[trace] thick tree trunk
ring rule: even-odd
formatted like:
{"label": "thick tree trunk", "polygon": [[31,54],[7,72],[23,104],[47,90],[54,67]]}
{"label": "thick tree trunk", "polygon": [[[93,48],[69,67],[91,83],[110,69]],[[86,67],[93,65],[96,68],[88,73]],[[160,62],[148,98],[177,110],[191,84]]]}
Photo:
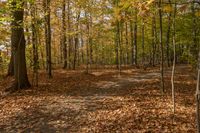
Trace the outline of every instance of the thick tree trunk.
{"label": "thick tree trunk", "polygon": [[[11,29],[12,32],[11,37],[11,43],[13,48],[14,62],[14,74],[15,80],[13,85],[11,89],[13,90],[11,91],[16,91],[14,90],[29,88],[30,86],[29,80],[28,80],[26,64],[25,51],[25,41],[24,30],[21,24],[23,24],[23,17],[24,15],[23,4],[21,4],[19,5],[23,7],[21,8],[17,8],[19,3],[17,2],[12,2],[13,8],[14,8],[12,12],[13,18],[13,20],[11,26],[12,26]],[[20,3],[22,2],[20,1],[19,1]]]}

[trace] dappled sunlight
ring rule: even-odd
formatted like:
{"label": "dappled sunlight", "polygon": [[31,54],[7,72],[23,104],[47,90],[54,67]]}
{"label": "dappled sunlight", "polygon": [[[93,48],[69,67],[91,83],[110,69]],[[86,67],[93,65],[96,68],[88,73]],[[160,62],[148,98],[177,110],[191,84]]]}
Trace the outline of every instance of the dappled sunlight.
{"label": "dappled sunlight", "polygon": [[120,86],[117,82],[107,81],[103,81],[96,83],[96,86],[99,88],[108,89],[112,87],[120,87]]}
{"label": "dappled sunlight", "polygon": [[[27,132],[31,131],[36,132],[40,131],[49,132],[95,132],[99,133],[106,132],[113,132],[117,131],[122,132],[194,132],[195,126],[195,117],[194,98],[192,94],[195,89],[190,89],[194,82],[190,78],[190,76],[185,74],[182,79],[176,81],[176,112],[174,118],[172,113],[171,88],[170,80],[166,80],[167,94],[162,96],[160,93],[160,74],[156,72],[134,72],[134,70],[123,72],[120,76],[110,70],[106,72],[92,72],[92,74],[88,74],[77,72],[62,71],[69,74],[67,76],[56,73],[54,79],[47,79],[42,75],[39,83],[39,87],[18,92],[1,98],[0,105],[0,127],[1,127],[0,131],[4,131],[8,132],[14,129],[17,131]],[[170,79],[170,73],[168,73],[166,79]]]}

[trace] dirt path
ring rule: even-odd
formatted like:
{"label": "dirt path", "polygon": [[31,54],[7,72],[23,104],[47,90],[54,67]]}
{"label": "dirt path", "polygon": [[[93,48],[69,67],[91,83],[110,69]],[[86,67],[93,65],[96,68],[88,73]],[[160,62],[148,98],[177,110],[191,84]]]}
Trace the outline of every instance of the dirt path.
{"label": "dirt path", "polygon": [[[167,94],[163,96],[160,95],[159,90],[159,71],[155,69],[151,71],[145,71],[133,69],[123,71],[120,77],[114,70],[109,70],[102,72],[93,72],[87,75],[80,72],[55,71],[54,79],[50,80],[46,79],[44,74],[40,74],[40,87],[6,96],[0,100],[0,132],[38,132],[38,131],[46,133],[62,132],[91,133],[111,133],[117,132],[136,133],[151,132],[155,133],[172,132],[180,133],[187,132],[191,133],[195,131],[195,117],[194,96],[195,84],[190,75],[189,69],[185,67],[184,69],[180,67],[177,72],[176,83],[177,109],[174,117],[174,121],[172,121],[170,93],[170,70],[166,74],[165,80],[166,82]],[[4,82],[0,83],[2,89],[5,84]]]}

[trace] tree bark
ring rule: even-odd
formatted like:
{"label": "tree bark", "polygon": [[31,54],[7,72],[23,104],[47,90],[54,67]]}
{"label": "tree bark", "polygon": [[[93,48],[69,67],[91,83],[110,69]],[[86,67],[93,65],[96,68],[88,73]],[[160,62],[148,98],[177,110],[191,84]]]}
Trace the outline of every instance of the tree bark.
{"label": "tree bark", "polygon": [[136,65],[137,65],[137,36],[138,32],[137,34],[138,25],[137,22],[138,24],[137,20],[138,22],[137,13],[137,8],[135,8],[135,16],[134,29],[134,49],[133,47],[134,51],[133,54],[134,52],[134,58],[133,62],[134,60],[133,64]]}
{"label": "tree bark", "polygon": [[162,39],[163,34],[162,19],[162,0],[159,0],[159,16],[160,30],[160,51],[161,55],[160,62],[161,60],[160,65],[161,80],[161,92],[163,95],[164,91],[164,62],[163,47],[163,37]]}
{"label": "tree bark", "polygon": [[51,53],[51,29],[50,18],[51,20],[50,15],[51,17],[50,10],[50,0],[44,0],[45,16],[45,37],[46,45],[46,49],[47,63],[46,61],[47,65],[47,69],[48,77],[51,78],[52,78],[52,68]]}
{"label": "tree bark", "polygon": [[[176,61],[176,4],[175,4],[174,10],[173,17],[173,63],[172,74],[171,78],[172,88],[172,99],[173,111],[172,109],[174,115],[175,113],[175,95],[174,80],[175,69]],[[175,3],[177,2],[176,1],[176,0],[175,1]]]}
{"label": "tree bark", "polygon": [[[167,30],[166,43],[166,53],[167,63],[168,67],[170,67],[170,63],[169,50],[170,34],[171,30],[171,22],[172,12],[170,11],[168,18],[168,26]],[[171,3],[171,0],[169,0],[169,3]]]}
{"label": "tree bark", "polygon": [[38,70],[39,66],[38,55],[38,37],[37,33],[38,33],[36,22],[37,24],[36,19],[36,6],[34,2],[31,6],[31,23],[32,33],[32,37],[33,53],[33,85],[38,86]]}
{"label": "tree bark", "polygon": [[78,13],[76,23],[77,23],[76,26],[76,32],[77,32],[75,36],[75,44],[74,55],[74,59],[73,68],[75,71],[76,67],[77,57],[78,52],[79,40],[79,32],[78,34],[79,27],[79,23],[80,13]]}
{"label": "tree bark", "polygon": [[66,34],[66,0],[63,0],[62,7],[62,34],[61,32],[62,36],[62,40],[63,52],[64,64],[63,69],[66,69],[68,64],[67,57],[67,49]]}
{"label": "tree bark", "polygon": [[[13,50],[13,48],[11,48],[11,56],[8,68],[7,76],[14,76],[14,58],[13,53],[14,55]],[[11,47],[12,47],[12,46],[11,45]]]}
{"label": "tree bark", "polygon": [[[12,91],[16,91],[16,90],[28,88],[31,86],[28,79],[27,72],[26,64],[25,51],[25,40],[23,24],[23,18],[24,14],[23,3],[22,1],[13,1],[12,4],[13,8],[12,12],[13,20],[11,24],[11,44],[13,48],[14,62],[14,76],[15,80],[13,86],[9,89],[12,89]],[[22,7],[18,8],[19,4]]]}

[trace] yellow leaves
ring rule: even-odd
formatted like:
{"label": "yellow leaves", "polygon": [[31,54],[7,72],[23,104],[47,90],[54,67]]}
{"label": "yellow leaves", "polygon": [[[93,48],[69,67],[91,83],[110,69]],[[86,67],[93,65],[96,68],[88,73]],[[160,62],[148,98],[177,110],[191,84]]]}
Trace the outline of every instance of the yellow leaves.
{"label": "yellow leaves", "polygon": [[200,17],[200,11],[197,11],[195,14],[195,16]]}
{"label": "yellow leaves", "polygon": [[145,2],[141,3],[138,4],[139,10],[138,16],[139,15],[142,17],[147,17],[149,13],[150,7],[149,9],[149,5],[148,7],[147,5]]}
{"label": "yellow leaves", "polygon": [[173,11],[173,7],[169,5],[167,5],[163,7],[163,11],[169,13]]}
{"label": "yellow leaves", "polygon": [[121,14],[120,16],[121,9],[118,7],[114,7],[113,12],[114,10],[114,15],[116,19],[116,20],[120,20],[121,18]]}
{"label": "yellow leaves", "polygon": [[147,6],[148,6],[154,2],[156,0],[151,0],[147,1]]}

